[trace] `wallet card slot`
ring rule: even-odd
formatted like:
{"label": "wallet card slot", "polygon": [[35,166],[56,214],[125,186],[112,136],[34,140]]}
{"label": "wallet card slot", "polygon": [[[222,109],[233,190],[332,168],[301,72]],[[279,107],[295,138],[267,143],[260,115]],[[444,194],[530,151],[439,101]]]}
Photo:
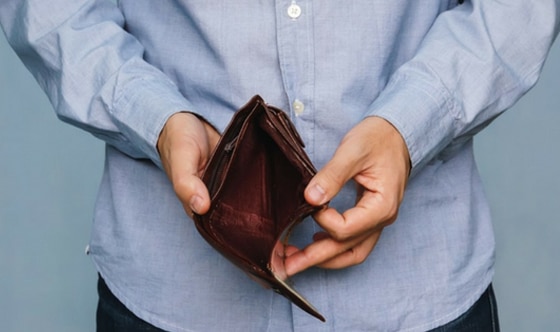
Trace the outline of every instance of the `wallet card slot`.
{"label": "wallet card slot", "polygon": [[286,155],[296,159],[297,161],[292,163],[297,167],[300,167],[306,174],[310,175],[308,181],[316,172],[316,171],[311,162],[305,156],[303,149],[300,145],[294,144],[294,141],[286,139],[286,134],[289,135],[289,131],[286,131],[285,128],[279,127],[274,123],[273,117],[263,117],[261,120],[261,125],[267,132],[277,143],[279,147]]}
{"label": "wallet card slot", "polygon": [[[258,108],[258,104],[248,103],[245,107],[236,112],[224,134],[221,138],[203,175],[203,180],[207,185],[211,198],[219,191],[230,168],[230,163],[235,154],[239,139],[246,131],[250,123],[249,118],[254,115]],[[256,97],[252,100],[257,100]]]}

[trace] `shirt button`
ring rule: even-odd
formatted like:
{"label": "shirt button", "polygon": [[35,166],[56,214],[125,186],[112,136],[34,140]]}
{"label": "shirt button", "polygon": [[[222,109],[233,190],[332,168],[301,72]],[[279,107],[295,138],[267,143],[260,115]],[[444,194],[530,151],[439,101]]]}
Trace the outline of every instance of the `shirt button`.
{"label": "shirt button", "polygon": [[296,115],[297,116],[301,115],[304,111],[305,106],[304,105],[300,100],[296,99],[293,103],[293,109]]}
{"label": "shirt button", "polygon": [[288,8],[287,12],[289,17],[295,20],[296,19],[301,15],[301,7],[295,3],[292,3]]}

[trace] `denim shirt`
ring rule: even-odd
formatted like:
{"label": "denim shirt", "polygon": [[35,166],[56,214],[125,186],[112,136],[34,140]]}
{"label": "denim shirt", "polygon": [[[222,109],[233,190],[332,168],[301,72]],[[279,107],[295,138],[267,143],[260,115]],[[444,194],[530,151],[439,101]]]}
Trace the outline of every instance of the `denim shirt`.
{"label": "denim shirt", "polygon": [[[105,168],[95,208],[90,250],[94,264],[114,294],[140,318],[169,331],[423,331],[447,323],[466,311],[486,289],[493,275],[494,243],[489,209],[474,160],[472,137],[534,85],[558,28],[558,0],[472,0],[459,4],[457,0],[391,1],[361,0],[342,1],[284,0],[185,0],[169,1],[123,0],[118,3],[100,0],[3,0],[0,4],[0,22],[9,41],[49,97],[60,119],[86,130],[107,143]],[[185,110],[198,113],[222,131],[235,110],[255,94],[287,112],[306,143],[306,151],[318,169],[328,161],[344,134],[366,116],[380,116],[391,122],[404,138],[411,156],[412,172],[397,221],[385,229],[375,249],[363,264],[340,270],[311,269],[293,277],[294,286],[327,318],[326,324],[314,319],[275,293],[261,288],[204,242],[185,213],[161,167],[156,145],[161,128],[172,114]],[[292,237],[294,243],[304,247],[319,228],[311,218],[299,225]],[[355,198],[354,185],[350,182],[330,204],[342,211],[353,205]]]}

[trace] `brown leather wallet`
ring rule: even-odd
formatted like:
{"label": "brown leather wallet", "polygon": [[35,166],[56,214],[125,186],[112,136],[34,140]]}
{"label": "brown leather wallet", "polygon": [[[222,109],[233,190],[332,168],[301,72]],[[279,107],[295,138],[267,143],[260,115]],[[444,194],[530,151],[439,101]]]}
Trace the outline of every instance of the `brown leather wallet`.
{"label": "brown leather wallet", "polygon": [[286,297],[302,309],[320,320],[325,321],[324,317],[301,295],[291,286],[284,265],[285,249],[291,229],[306,217],[323,207],[310,206],[304,199],[303,191],[316,171],[303,148],[304,144],[292,123],[283,111],[266,104],[260,96],[255,96],[244,106],[236,112],[218,144],[204,172],[202,179],[207,186],[211,197],[211,208],[205,215],[194,214],[195,225],[202,236],[219,252],[249,275],[252,279]]}

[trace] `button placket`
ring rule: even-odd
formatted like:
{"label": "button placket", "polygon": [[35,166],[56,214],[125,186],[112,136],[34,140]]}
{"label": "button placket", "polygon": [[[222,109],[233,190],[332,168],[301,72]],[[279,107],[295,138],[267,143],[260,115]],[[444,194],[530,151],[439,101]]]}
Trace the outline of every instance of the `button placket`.
{"label": "button placket", "polygon": [[312,13],[313,13],[312,1],[306,0],[277,0],[276,4],[277,16],[277,33],[278,53],[284,86],[286,92],[290,116],[300,135],[306,143],[306,150],[309,156],[313,158],[314,141],[313,104],[314,82],[314,58]]}

